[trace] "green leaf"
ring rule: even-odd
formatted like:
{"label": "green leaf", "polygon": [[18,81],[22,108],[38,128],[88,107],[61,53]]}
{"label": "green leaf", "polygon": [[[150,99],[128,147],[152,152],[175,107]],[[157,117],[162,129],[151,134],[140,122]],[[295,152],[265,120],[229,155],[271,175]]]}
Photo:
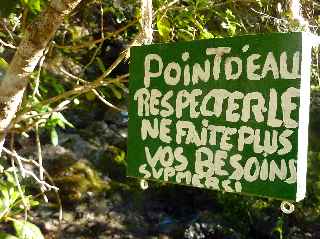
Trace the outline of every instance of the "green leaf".
{"label": "green leaf", "polygon": [[201,30],[200,37],[202,39],[211,39],[215,37],[210,33],[210,32],[205,29],[202,31]]}
{"label": "green leaf", "polygon": [[12,183],[10,184],[15,185],[16,183],[16,181],[14,177],[14,170],[13,172],[14,168],[12,167],[11,167],[4,172],[5,173],[7,182]]}
{"label": "green leaf", "polygon": [[112,85],[109,86],[114,96],[118,99],[122,99],[122,95],[120,91],[115,87]]}
{"label": "green leaf", "polygon": [[104,71],[105,73],[106,69],[103,62],[100,57],[96,57],[96,60],[98,64],[99,68],[103,73]]}
{"label": "green leaf", "polygon": [[4,70],[6,70],[8,67],[9,66],[5,59],[4,59],[0,57],[0,68]]}
{"label": "green leaf", "polygon": [[41,232],[39,228],[35,225],[29,222],[28,222],[21,220],[15,220],[13,223],[14,227],[16,231],[17,236],[21,239],[44,239],[44,237]]}
{"label": "green leaf", "polygon": [[85,92],[85,96],[88,101],[92,101],[96,99],[96,95],[91,91],[86,93]]}
{"label": "green leaf", "polygon": [[2,232],[0,232],[0,239],[20,239],[12,235]]}
{"label": "green leaf", "polygon": [[192,33],[184,29],[178,29],[177,34],[180,39],[187,41],[193,40],[194,37]]}
{"label": "green leaf", "polygon": [[165,17],[159,17],[157,21],[157,25],[158,31],[161,37],[163,37],[164,40],[168,40],[170,36],[171,28],[169,20]]}
{"label": "green leaf", "polygon": [[51,131],[50,135],[51,141],[51,143],[55,146],[57,146],[59,141],[58,138],[58,134],[55,128],[52,128]]}
{"label": "green leaf", "polygon": [[74,128],[74,125],[67,120],[63,115],[62,113],[58,112],[57,115],[60,121],[62,121],[64,125],[66,125],[70,127],[70,128]]}
{"label": "green leaf", "polygon": [[33,13],[37,13],[41,11],[41,0],[22,0],[21,2],[25,4]]}
{"label": "green leaf", "polygon": [[280,217],[279,217],[276,223],[276,226],[273,228],[273,232],[275,232],[279,234],[279,239],[282,239],[283,237],[283,228],[284,222],[282,218]]}

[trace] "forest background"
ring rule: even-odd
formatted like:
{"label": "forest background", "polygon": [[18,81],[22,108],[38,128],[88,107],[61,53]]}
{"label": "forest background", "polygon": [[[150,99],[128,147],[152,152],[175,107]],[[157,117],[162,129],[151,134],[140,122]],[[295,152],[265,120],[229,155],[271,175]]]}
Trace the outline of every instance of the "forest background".
{"label": "forest background", "polygon": [[[307,198],[297,205],[293,214],[286,215],[281,212],[279,201],[159,183],[149,183],[149,189],[142,191],[139,181],[125,176],[126,165],[128,81],[129,48],[144,43],[144,30],[141,26],[141,15],[140,1],[130,0],[58,0],[50,2],[43,0],[0,0],[0,109],[6,114],[0,113],[0,140],[6,139],[2,151],[0,171],[0,239],[83,238],[282,238],[320,238],[320,102],[319,49],[315,46],[313,53],[309,138]],[[166,0],[153,0],[153,42],[173,42],[217,38],[247,34],[274,32],[309,31],[316,34],[320,33],[320,2],[315,0],[270,1],[264,0]],[[12,81],[19,88],[17,92],[9,94]],[[9,96],[14,106],[10,108],[4,99]],[[34,51],[28,51],[29,42],[35,42]]]}

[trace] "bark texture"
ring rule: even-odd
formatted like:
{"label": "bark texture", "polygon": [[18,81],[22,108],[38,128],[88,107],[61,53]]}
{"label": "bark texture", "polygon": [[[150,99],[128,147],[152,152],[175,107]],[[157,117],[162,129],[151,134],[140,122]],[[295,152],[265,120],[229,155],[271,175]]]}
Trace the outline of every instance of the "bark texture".
{"label": "bark texture", "polygon": [[152,27],[153,17],[153,13],[152,0],[142,0],[141,5],[141,13],[142,15],[141,20],[141,24],[143,36],[143,43],[146,44],[151,44],[153,39],[153,31]]}
{"label": "bark texture", "polygon": [[69,14],[82,0],[52,0],[41,14],[27,27],[25,37],[21,42],[12,60],[4,78],[0,83],[0,154],[1,154],[3,145],[8,128],[21,102],[30,75],[34,70],[44,51],[48,43],[54,35],[57,29],[62,22],[65,16]]}
{"label": "bark texture", "polygon": [[306,21],[302,13],[302,7],[300,1],[301,0],[290,0],[289,5],[292,17],[293,20],[297,21],[299,25],[302,29],[298,29],[301,31],[301,30],[308,31],[310,30],[308,21]]}

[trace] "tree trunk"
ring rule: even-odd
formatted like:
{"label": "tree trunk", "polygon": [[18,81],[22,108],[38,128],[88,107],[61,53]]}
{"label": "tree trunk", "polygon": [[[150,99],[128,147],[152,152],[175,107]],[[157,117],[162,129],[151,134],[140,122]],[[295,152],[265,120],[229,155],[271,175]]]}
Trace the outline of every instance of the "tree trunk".
{"label": "tree trunk", "polygon": [[290,0],[289,5],[290,10],[291,14],[292,20],[294,20],[298,22],[299,26],[302,29],[298,29],[301,31],[302,30],[307,31],[311,30],[309,28],[308,20],[307,22],[303,16],[302,11],[302,7],[300,1],[301,0]]}
{"label": "tree trunk", "polygon": [[25,36],[22,40],[12,60],[4,78],[0,84],[0,156],[1,154],[6,134],[11,121],[14,117],[21,102],[30,75],[38,63],[48,43],[52,38],[66,15],[68,15],[82,0],[52,0],[41,14],[27,27]]}

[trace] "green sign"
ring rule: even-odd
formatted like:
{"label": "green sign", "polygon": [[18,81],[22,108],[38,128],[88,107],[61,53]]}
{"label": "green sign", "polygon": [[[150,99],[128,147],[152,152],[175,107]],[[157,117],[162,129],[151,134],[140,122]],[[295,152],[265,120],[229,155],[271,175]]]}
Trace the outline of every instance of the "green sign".
{"label": "green sign", "polygon": [[307,33],[276,33],[264,35],[254,35],[231,38],[204,40],[166,44],[157,44],[131,48],[128,159],[127,176],[174,183],[209,189],[248,194],[298,201],[304,198],[306,185],[308,127],[310,62],[311,46]]}

